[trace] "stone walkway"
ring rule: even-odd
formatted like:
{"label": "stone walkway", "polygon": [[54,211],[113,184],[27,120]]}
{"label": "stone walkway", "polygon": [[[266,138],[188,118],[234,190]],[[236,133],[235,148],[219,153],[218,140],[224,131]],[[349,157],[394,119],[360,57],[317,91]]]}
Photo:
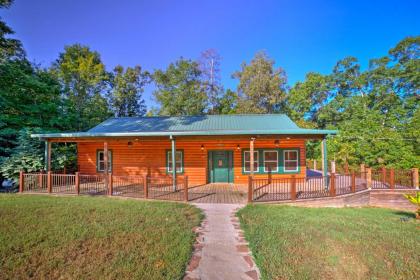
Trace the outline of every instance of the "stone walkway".
{"label": "stone walkway", "polygon": [[233,279],[253,280],[259,279],[259,271],[254,263],[248,248],[246,241],[240,228],[238,219],[234,213],[244,205],[238,204],[212,204],[198,203],[194,205],[202,209],[206,216],[200,228],[197,229],[198,236],[193,255],[188,266],[184,280],[200,279],[201,280],[212,279],[210,280],[224,279],[235,280]]}

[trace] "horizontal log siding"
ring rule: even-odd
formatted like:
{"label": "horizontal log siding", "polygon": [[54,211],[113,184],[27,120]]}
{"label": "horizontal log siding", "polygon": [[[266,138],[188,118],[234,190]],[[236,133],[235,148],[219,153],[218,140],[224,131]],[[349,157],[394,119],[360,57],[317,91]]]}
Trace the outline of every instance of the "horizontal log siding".
{"label": "horizontal log siding", "polygon": [[[109,140],[108,149],[112,151],[113,174],[118,175],[136,175],[169,176],[166,172],[166,151],[171,149],[171,143],[169,139],[165,140],[158,139],[154,141],[148,140],[136,142],[135,140],[130,148],[127,141],[115,141]],[[176,150],[184,150],[184,171],[183,175],[189,176],[189,185],[194,186],[206,183],[208,174],[207,166],[208,158],[208,151],[213,150],[229,150],[233,151],[234,165],[234,183],[239,184],[247,184],[248,180],[248,175],[242,173],[242,149],[249,149],[249,140],[243,139],[232,140],[186,139],[178,138],[176,142]],[[79,170],[81,174],[96,174],[96,153],[98,149],[103,149],[103,143],[82,142],[78,144],[78,160]],[[280,145],[276,147],[273,139],[259,139],[255,140],[255,149],[296,148],[300,148],[300,172],[296,177],[304,177],[306,173],[305,140],[301,139],[280,140]],[[272,174],[273,178],[290,177],[290,174]],[[266,174],[256,174],[255,177],[266,177]],[[236,150],[239,143],[241,150]],[[204,145],[204,151],[201,150],[201,145]]]}

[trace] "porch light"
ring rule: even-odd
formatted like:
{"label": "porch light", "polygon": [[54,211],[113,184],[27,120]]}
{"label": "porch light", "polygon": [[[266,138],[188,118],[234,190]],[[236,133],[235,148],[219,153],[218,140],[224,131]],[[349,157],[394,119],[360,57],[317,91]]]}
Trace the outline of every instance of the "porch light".
{"label": "porch light", "polygon": [[241,149],[239,144],[238,144],[236,149],[239,151]]}
{"label": "porch light", "polygon": [[201,145],[201,150],[204,151],[204,145]]}
{"label": "porch light", "polygon": [[128,147],[132,147],[133,146],[133,142],[129,141],[128,143]]}
{"label": "porch light", "polygon": [[275,140],[274,143],[277,147],[279,146],[280,142],[279,140]]}

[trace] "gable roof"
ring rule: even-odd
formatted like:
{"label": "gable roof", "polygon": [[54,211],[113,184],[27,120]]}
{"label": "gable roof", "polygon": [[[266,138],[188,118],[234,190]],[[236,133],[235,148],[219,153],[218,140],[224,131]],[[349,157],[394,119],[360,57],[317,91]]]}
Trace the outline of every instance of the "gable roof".
{"label": "gable roof", "polygon": [[184,136],[207,135],[236,135],[275,134],[292,135],[296,134],[321,135],[336,134],[336,131],[332,130],[303,129],[298,127],[290,118],[282,114],[247,114],[245,115],[214,115],[192,116],[162,117],[133,117],[111,118],[91,129],[86,132],[70,133],[36,134],[35,137],[47,138],[72,137],[104,137],[127,136]]}

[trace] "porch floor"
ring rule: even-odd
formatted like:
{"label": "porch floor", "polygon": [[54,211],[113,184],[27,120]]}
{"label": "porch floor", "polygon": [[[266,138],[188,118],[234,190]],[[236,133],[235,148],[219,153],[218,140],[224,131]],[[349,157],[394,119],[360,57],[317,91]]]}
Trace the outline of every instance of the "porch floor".
{"label": "porch floor", "polygon": [[193,187],[189,188],[189,201],[193,203],[214,203],[237,204],[245,204],[247,201],[247,190],[246,186],[244,186],[226,183],[210,183],[212,184],[207,184]]}

